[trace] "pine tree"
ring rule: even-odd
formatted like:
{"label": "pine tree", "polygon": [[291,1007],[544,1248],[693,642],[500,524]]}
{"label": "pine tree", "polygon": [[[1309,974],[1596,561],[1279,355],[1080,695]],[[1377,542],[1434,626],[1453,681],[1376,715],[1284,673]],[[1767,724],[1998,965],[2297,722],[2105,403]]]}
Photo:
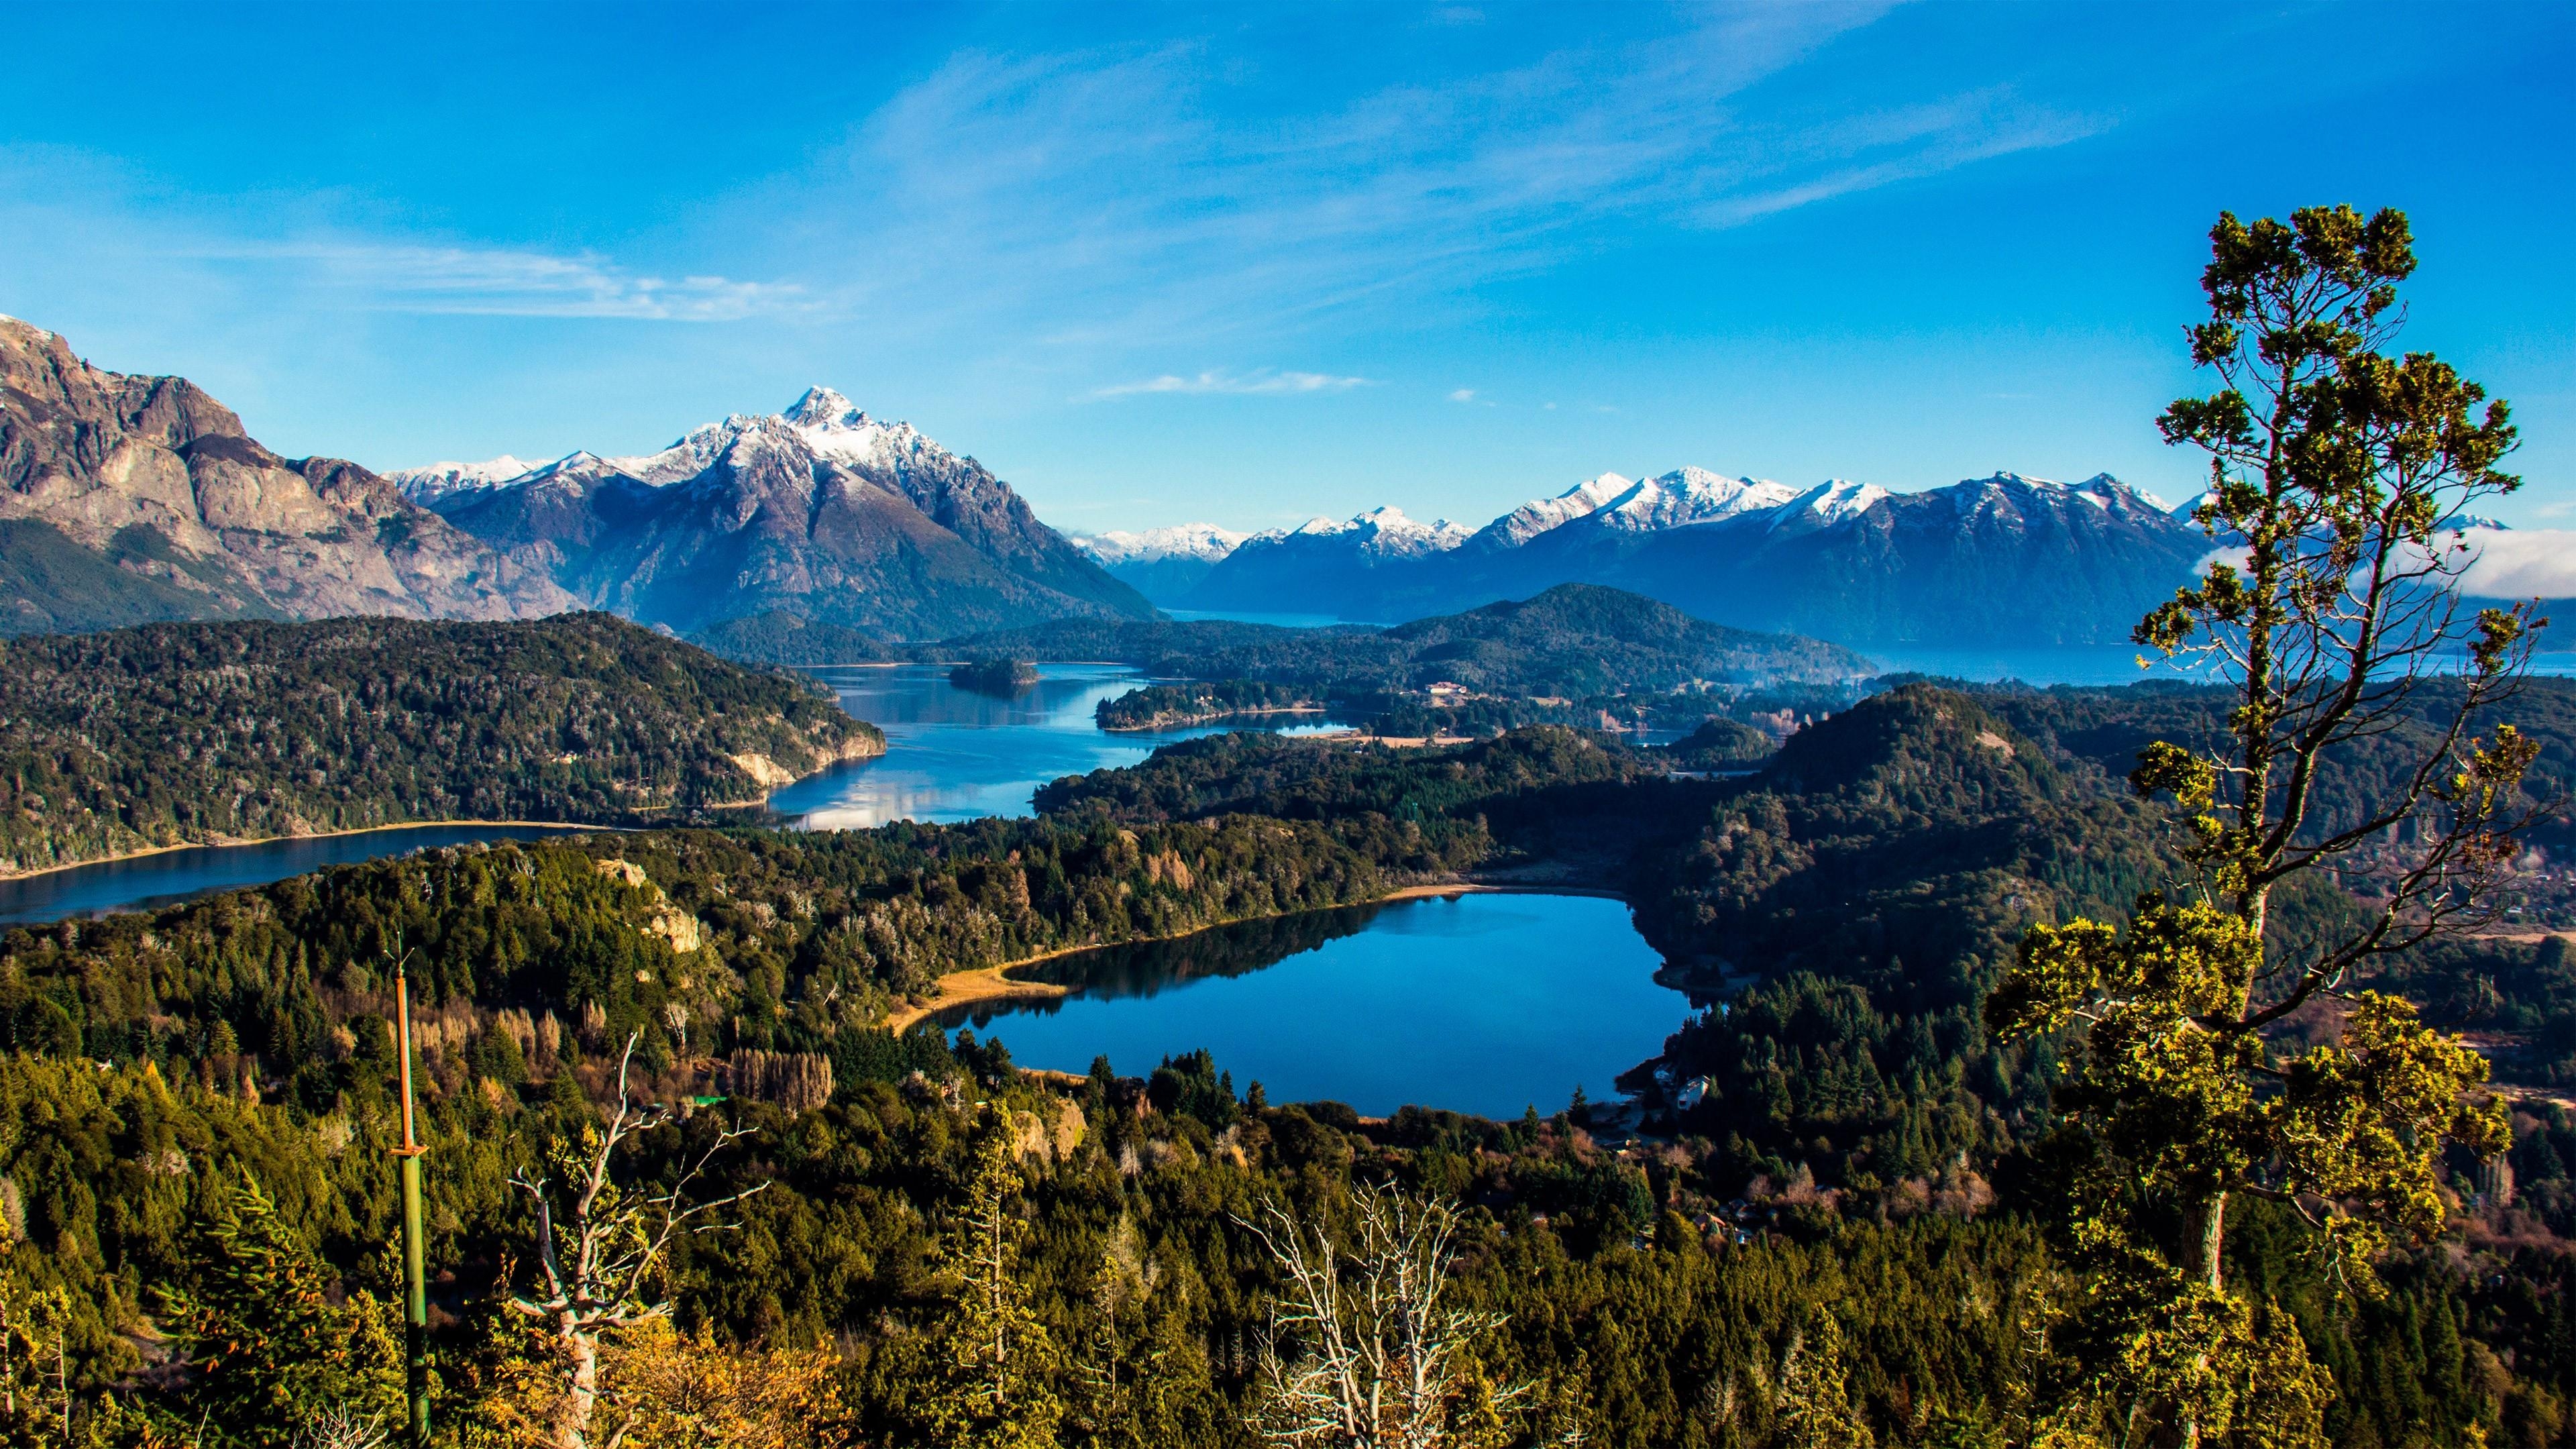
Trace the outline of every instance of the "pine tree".
{"label": "pine tree", "polygon": [[971,1449],[1052,1449],[1064,1408],[1054,1388],[1057,1355],[1051,1335],[1034,1311],[1017,1269],[1026,1226],[1013,1212],[1013,1201],[1024,1185],[1013,1161],[1013,1134],[1006,1113],[997,1111],[976,1145],[976,1170],[941,1251],[943,1273],[952,1295],[950,1309],[936,1333],[932,1351],[937,1384],[929,1399],[927,1415],[939,1445]]}
{"label": "pine tree", "polygon": [[[2033,1036],[2082,1027],[2086,1049],[2060,1094],[2078,1157],[2067,1222],[2085,1294],[2059,1336],[2067,1388],[2060,1441],[2199,1442],[2241,1429],[2268,1445],[2318,1444],[2323,1377],[2291,1322],[2236,1291],[2223,1271],[2230,1198],[2276,1201],[2308,1221],[2329,1275],[2355,1292],[2375,1292],[2371,1260],[2393,1242],[2443,1225],[2434,1153],[2446,1139],[2485,1152],[2504,1145],[2502,1106],[2479,1092],[2488,1064],[2458,1038],[2423,1027],[2409,1002],[2354,985],[2373,960],[2470,922],[2513,857],[2532,743],[2491,718],[2527,665],[2532,621],[2522,609],[2464,613],[2457,586],[2473,555],[2452,519],[2519,482],[2495,467],[2516,440],[2504,406],[2427,354],[2391,359],[2397,288],[2416,266],[2406,217],[2337,206],[2247,225],[2223,214],[2203,281],[2211,318],[2191,330],[2193,360],[2222,379],[2218,393],[2174,402],[2159,421],[2167,440],[2209,453],[2212,487],[2195,512],[2222,556],[2138,626],[2137,642],[2207,665],[2236,695],[2222,741],[2150,744],[2131,782],[2141,796],[2175,802],[2190,879],[2173,893],[2144,896],[2124,929],[2088,920],[2032,926],[1985,1012],[1999,1036]],[[2403,758],[2377,795],[2330,814],[2319,779],[2364,746]],[[2320,896],[2338,879],[2362,883],[2347,926],[2322,918],[2293,933],[2273,917],[2274,897],[2303,879]],[[2340,1033],[2294,1058],[2275,1052],[2265,1031],[2310,1002],[2339,1004]]]}
{"label": "pine tree", "polygon": [[330,1274],[299,1233],[283,1219],[259,1183],[245,1176],[206,1222],[192,1283],[166,1297],[168,1316],[198,1380],[192,1400],[215,1430],[249,1449],[292,1449],[304,1429],[327,1418],[362,1424],[399,1423],[403,1402],[402,1349],[392,1305],[361,1289],[335,1305],[329,1297]]}
{"label": "pine tree", "polygon": [[1793,1336],[1784,1354],[1775,1409],[1782,1443],[1795,1449],[1874,1449],[1875,1435],[1853,1400],[1848,1383],[1842,1327],[1836,1315],[1829,1310],[1816,1313],[1805,1329]]}

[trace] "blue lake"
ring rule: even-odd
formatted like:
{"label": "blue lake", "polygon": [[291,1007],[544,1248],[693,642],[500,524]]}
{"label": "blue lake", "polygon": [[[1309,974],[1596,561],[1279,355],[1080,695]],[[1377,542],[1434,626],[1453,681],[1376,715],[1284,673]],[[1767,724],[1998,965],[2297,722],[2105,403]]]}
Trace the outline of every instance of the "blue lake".
{"label": "blue lake", "polygon": [[[889,740],[886,756],[834,768],[773,793],[769,806],[803,829],[863,828],[901,819],[941,822],[1030,814],[1036,788],[1059,777],[1137,764],[1162,745],[1218,731],[1218,727],[1146,734],[1103,732],[1094,721],[1097,705],[1149,681],[1133,668],[1108,664],[1040,665],[1037,685],[1007,698],[956,688],[939,665],[826,668],[807,671],[834,689],[849,713],[880,725]],[[1290,732],[1326,728],[1308,723]]]}
{"label": "blue lake", "polygon": [[1258,1079],[1274,1102],[1333,1099],[1375,1116],[1411,1103],[1514,1119],[1532,1105],[1544,1116],[1564,1107],[1578,1085],[1596,1102],[1617,1099],[1616,1076],[1656,1053],[1692,1010],[1687,996],[1654,981],[1662,959],[1635,931],[1624,903],[1596,897],[1472,893],[1236,924],[1175,941],[1106,948],[1057,959],[1017,974],[1072,987],[1067,998],[992,1002],[943,1014],[942,1024],[1002,1040],[1018,1065],[1083,1073],[1103,1053],[1121,1075],[1146,1075],[1165,1057],[1207,1047],[1242,1091]]}
{"label": "blue lake", "polygon": [[[936,666],[848,667],[810,671],[835,689],[850,712],[885,728],[890,756],[835,768],[773,794],[771,806],[803,828],[855,828],[901,819],[948,822],[990,815],[1028,815],[1036,787],[1061,776],[1138,763],[1161,744],[1215,731],[1207,729],[1151,734],[1112,734],[1099,730],[1092,714],[1098,703],[1147,682],[1137,670],[1118,665],[1047,665],[1036,687],[1003,699],[959,689]],[[249,888],[336,865],[464,843],[536,836],[580,827],[430,825],[242,845],[190,848],[0,881],[0,925],[159,907],[222,891]]]}
{"label": "blue lake", "polygon": [[248,888],[330,867],[420,850],[502,839],[535,839],[549,834],[582,833],[583,827],[471,825],[421,825],[231,846],[188,847],[124,860],[101,862],[0,882],[0,924],[47,921],[124,910],[147,910],[218,892]]}

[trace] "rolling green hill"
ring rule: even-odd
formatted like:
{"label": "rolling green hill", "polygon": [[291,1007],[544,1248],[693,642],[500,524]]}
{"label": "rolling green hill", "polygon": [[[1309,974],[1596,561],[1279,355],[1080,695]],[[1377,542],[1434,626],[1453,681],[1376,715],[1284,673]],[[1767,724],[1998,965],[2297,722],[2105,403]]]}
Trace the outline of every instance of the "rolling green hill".
{"label": "rolling green hill", "polygon": [[27,636],[0,644],[0,871],[42,869],[144,849],[452,818],[634,823],[696,808],[757,800],[772,783],[883,749],[882,735],[806,683],[778,673],[749,669],[605,614],[572,614],[523,623],[439,623],[396,619],[159,624],[87,636]]}

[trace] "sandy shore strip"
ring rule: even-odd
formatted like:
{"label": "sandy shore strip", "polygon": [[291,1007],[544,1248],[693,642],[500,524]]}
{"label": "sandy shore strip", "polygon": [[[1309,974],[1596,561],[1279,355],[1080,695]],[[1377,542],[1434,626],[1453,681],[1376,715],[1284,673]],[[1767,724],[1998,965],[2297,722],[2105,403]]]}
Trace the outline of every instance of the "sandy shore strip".
{"label": "sandy shore strip", "polygon": [[[1068,995],[1068,988],[1051,983],[1011,979],[1010,972],[1054,959],[1119,944],[1143,944],[1143,940],[1067,947],[1000,964],[944,974],[937,982],[938,994],[925,1004],[900,1006],[886,1017],[885,1027],[898,1036],[936,1013],[982,1001],[1009,999],[1053,999]],[[1369,900],[1318,909],[1340,909],[1438,897],[1451,898],[1470,893],[1543,894],[1621,898],[1616,891],[1576,885],[1462,882],[1410,885]],[[1272,916],[1240,918],[1161,940],[1173,940],[1253,920],[1280,918]]]}

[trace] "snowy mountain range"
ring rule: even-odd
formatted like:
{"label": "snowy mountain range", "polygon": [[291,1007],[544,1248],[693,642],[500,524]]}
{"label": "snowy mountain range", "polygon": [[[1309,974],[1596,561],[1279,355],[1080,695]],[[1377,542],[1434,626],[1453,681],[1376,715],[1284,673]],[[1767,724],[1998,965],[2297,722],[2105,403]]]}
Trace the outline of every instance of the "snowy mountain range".
{"label": "snowy mountain range", "polygon": [[779,414],[738,414],[694,428],[657,453],[612,457],[580,450],[532,469],[514,458],[404,470],[386,476],[442,517],[591,605],[684,631],[782,608],[813,621],[853,626],[901,638],[937,638],[1070,616],[1151,617],[1151,604],[1033,516],[1023,499],[974,460],[950,453],[906,423],[875,420],[829,388],[815,387]]}
{"label": "snowy mountain range", "polygon": [[1252,535],[1245,532],[1225,529],[1210,523],[1187,523],[1131,532],[1114,530],[1094,535],[1073,535],[1067,539],[1113,575],[1152,599],[1178,598],[1199,583],[1217,564]]}
{"label": "snowy mountain range", "polygon": [[1732,626],[1803,633],[1847,643],[2058,644],[2123,640],[2138,617],[2182,581],[2210,548],[2206,535],[2162,501],[2104,474],[2071,485],[2007,472],[1913,494],[1837,479],[1803,490],[1770,480],[1685,468],[1641,481],[1608,473],[1511,510],[1481,528],[1415,523],[1393,508],[1251,535],[1184,594],[1156,596],[1181,608],[1254,611],[1293,596],[1307,609],[1390,623],[1533,594],[1560,582],[1591,582],[1633,590]]}

